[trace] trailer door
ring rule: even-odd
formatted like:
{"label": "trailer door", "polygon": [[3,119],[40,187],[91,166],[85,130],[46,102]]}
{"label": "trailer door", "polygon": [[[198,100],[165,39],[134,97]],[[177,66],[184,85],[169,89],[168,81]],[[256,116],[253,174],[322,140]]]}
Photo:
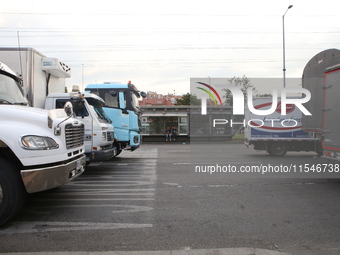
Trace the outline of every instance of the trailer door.
{"label": "trailer door", "polygon": [[323,150],[330,150],[336,153],[337,155],[332,156],[340,159],[340,120],[339,116],[340,110],[340,65],[328,68],[327,68],[325,73],[324,80],[324,106],[322,110],[323,112],[323,127],[324,133]]}

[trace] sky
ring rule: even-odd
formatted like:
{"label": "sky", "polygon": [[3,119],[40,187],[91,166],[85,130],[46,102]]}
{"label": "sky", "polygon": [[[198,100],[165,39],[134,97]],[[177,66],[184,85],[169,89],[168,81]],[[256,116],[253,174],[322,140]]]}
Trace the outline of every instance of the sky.
{"label": "sky", "polygon": [[[152,0],[139,0],[123,1],[109,0],[83,1],[11,0],[0,6],[0,47],[18,47],[19,41],[21,47],[32,47],[48,57],[58,58],[72,68],[72,77],[66,80],[67,88],[78,85],[82,88],[91,83],[101,83],[107,81],[118,81],[126,84],[130,79],[141,91],[152,91],[163,94],[174,93],[178,95],[190,92],[190,78],[211,78],[240,77],[245,76],[249,78],[283,78],[283,14],[285,28],[286,78],[301,78],[304,67],[313,56],[322,51],[331,48],[340,48],[340,0],[311,1],[303,0],[260,0],[256,1],[250,0],[239,1],[219,0],[202,1],[196,0],[174,0],[169,2]],[[268,88],[259,84],[256,89],[261,92]],[[286,12],[289,5],[294,6]]]}

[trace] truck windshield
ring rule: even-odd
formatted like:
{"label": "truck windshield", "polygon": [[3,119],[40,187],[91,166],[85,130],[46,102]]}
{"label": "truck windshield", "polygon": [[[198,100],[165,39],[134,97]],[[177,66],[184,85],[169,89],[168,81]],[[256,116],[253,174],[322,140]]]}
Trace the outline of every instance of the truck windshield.
{"label": "truck windshield", "polygon": [[103,108],[103,104],[102,102],[97,100],[93,98],[86,98],[88,104],[92,106],[95,113],[96,113],[97,117],[100,122],[111,123],[113,122],[107,117],[107,116],[104,112],[102,106]]}
{"label": "truck windshield", "polygon": [[20,88],[19,84],[12,78],[8,76],[4,75],[0,73],[0,104],[13,104],[24,105],[28,105],[28,101],[27,100],[24,96],[22,91]]}
{"label": "truck windshield", "polygon": [[124,92],[125,103],[126,105],[126,110],[134,111],[136,114],[140,113],[140,109],[138,97],[139,97],[138,92],[133,90],[120,88],[118,89],[113,88],[111,89],[85,89],[88,91],[99,96],[104,99],[105,103],[105,107],[114,108],[118,108],[119,110],[119,94],[120,92]]}

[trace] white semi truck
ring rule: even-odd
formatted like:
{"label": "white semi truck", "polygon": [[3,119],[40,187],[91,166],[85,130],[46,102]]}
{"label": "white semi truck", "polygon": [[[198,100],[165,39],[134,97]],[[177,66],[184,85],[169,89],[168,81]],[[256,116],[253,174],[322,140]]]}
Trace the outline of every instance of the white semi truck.
{"label": "white semi truck", "polygon": [[[87,94],[88,100],[81,98],[81,95],[74,93],[65,93],[65,78],[71,77],[71,68],[66,64],[55,58],[51,58],[47,57],[33,48],[0,48],[0,60],[6,61],[10,67],[18,72],[22,75],[24,92],[31,106],[51,110],[49,109],[63,108],[65,103],[69,100],[73,104],[77,118],[85,124],[85,149],[87,165],[91,162],[108,160],[115,156],[116,150],[113,144],[113,126],[110,121],[100,116],[101,108],[104,101],[100,98]],[[77,101],[83,105],[85,116],[79,116]],[[90,100],[90,104],[86,101]]]}
{"label": "white semi truck", "polygon": [[[24,203],[26,194],[56,188],[70,181],[78,176],[84,171],[86,163],[84,140],[84,124],[79,120],[72,118],[72,105],[68,103],[64,109],[47,110],[29,107],[26,97],[29,88],[32,93],[33,89],[26,85],[26,93],[22,87],[22,79],[6,65],[0,62],[0,225],[4,224],[18,213]],[[50,68],[50,72],[60,72],[59,66],[57,69]],[[28,95],[37,96],[41,93],[37,92]],[[33,68],[26,64],[26,69]],[[8,60],[0,56],[0,60]],[[40,69],[42,64],[40,60]]]}
{"label": "white semi truck", "polygon": [[69,93],[52,93],[47,96],[45,104],[45,109],[50,109],[63,108],[66,102],[71,102],[77,119],[81,120],[85,126],[85,152],[88,165],[91,162],[106,161],[112,159],[117,153],[117,149],[113,146],[114,140],[114,128],[110,119],[106,115],[102,107],[103,107],[105,103],[103,99],[91,93],[82,93],[73,92]]}

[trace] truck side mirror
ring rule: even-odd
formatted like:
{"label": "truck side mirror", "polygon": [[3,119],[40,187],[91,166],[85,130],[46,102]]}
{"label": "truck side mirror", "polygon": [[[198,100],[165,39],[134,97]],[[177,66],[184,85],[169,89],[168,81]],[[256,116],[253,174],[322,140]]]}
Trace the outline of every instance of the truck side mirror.
{"label": "truck side mirror", "polygon": [[64,106],[64,110],[67,115],[68,116],[74,115],[73,114],[73,106],[71,102],[69,101],[67,101]]}
{"label": "truck side mirror", "polygon": [[141,97],[146,98],[147,95],[146,94],[143,90],[142,92],[140,92]]}
{"label": "truck side mirror", "polygon": [[86,117],[87,111],[85,105],[84,97],[82,95],[78,100],[75,109],[76,107],[76,114],[77,116],[81,116],[83,119],[85,115]]}
{"label": "truck side mirror", "polygon": [[116,97],[117,95],[117,91],[114,90],[109,92],[112,97]]}

